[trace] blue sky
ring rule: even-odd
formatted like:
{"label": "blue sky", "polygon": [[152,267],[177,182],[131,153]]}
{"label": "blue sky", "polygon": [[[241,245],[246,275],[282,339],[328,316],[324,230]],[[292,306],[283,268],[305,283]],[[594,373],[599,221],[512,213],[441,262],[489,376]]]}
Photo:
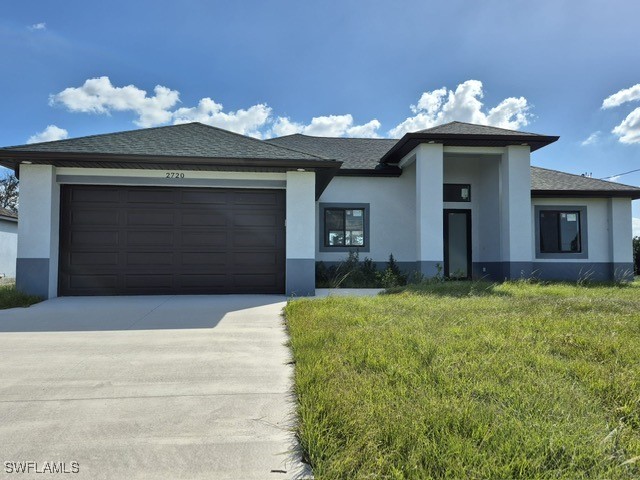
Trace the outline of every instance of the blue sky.
{"label": "blue sky", "polygon": [[[301,131],[312,134],[390,136],[416,126],[426,126],[453,119],[482,121],[562,137],[557,143],[533,154],[534,165],[601,177],[640,168],[640,109],[640,56],[637,33],[640,3],[631,1],[442,1],[243,1],[233,2],[205,0],[159,1],[59,2],[26,0],[6,3],[0,22],[0,57],[5,68],[0,78],[3,106],[0,121],[0,145],[23,144],[38,133],[40,139],[80,136],[197,119],[259,137]],[[621,182],[640,186],[640,172],[619,178]],[[640,205],[634,201],[634,216],[640,219]],[[604,109],[602,102],[622,90]],[[593,134],[594,141],[582,145]]]}

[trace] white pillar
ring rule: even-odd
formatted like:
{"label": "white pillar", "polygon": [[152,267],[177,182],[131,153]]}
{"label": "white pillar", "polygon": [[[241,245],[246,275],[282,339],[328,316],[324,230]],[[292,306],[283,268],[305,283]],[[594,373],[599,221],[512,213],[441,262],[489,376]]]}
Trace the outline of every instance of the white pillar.
{"label": "white pillar", "polygon": [[18,242],[16,269],[16,285],[19,290],[46,298],[57,297],[60,194],[60,188],[56,181],[56,167],[45,165],[29,165],[21,164],[20,169]]}
{"label": "white pillar", "polygon": [[286,295],[305,296],[315,295],[315,248],[316,232],[315,227],[316,223],[315,218],[316,213],[315,204],[315,172],[308,172],[288,171],[286,175]]}
{"label": "white pillar", "polygon": [[433,277],[438,271],[438,265],[444,270],[443,212],[443,144],[420,144],[416,149],[416,208],[417,256],[418,268],[421,273],[428,277]]}
{"label": "white pillar", "polygon": [[613,280],[633,280],[633,255],[632,240],[633,236],[632,221],[632,207],[630,198],[609,198],[608,203],[609,249],[612,272],[611,272]]}
{"label": "white pillar", "polygon": [[530,148],[526,146],[509,146],[504,149],[500,164],[500,221],[501,255],[503,266],[503,273],[506,278],[518,278],[522,276],[526,277],[531,274],[533,244],[531,212],[531,185],[530,162]]}

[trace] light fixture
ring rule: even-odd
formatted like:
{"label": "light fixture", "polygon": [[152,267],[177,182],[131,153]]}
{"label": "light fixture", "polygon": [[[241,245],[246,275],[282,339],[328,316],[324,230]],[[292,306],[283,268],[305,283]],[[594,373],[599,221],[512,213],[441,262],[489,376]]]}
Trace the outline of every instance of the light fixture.
{"label": "light fixture", "polygon": [[528,146],[528,143],[522,143],[521,146]]}
{"label": "light fixture", "polygon": [[300,172],[305,172],[305,169],[301,168],[298,168],[297,171]]}
{"label": "light fixture", "polygon": [[20,163],[27,165],[29,165],[33,163],[30,161],[23,161]]}

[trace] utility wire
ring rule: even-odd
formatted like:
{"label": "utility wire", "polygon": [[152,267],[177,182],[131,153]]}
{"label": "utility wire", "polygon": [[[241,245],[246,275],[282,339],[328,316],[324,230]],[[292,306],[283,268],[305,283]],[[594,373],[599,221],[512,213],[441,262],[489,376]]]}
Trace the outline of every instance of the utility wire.
{"label": "utility wire", "polygon": [[605,177],[602,177],[601,180],[605,180],[610,179],[616,177],[618,177],[633,173],[638,172],[640,171],[640,167],[639,169],[636,169],[622,173]]}

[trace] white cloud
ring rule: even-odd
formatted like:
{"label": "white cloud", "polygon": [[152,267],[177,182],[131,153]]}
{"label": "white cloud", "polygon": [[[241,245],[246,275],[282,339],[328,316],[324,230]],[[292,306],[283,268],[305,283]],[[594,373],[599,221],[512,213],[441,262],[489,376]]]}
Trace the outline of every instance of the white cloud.
{"label": "white cloud", "polygon": [[612,182],[618,182],[619,178],[620,180],[621,175],[617,175],[608,178],[605,180]]}
{"label": "white cloud", "polygon": [[381,125],[379,121],[375,119],[362,125],[354,125],[354,120],[351,114],[335,115],[313,117],[310,123],[306,125],[294,122],[286,117],[278,117],[274,123],[271,133],[276,136],[280,136],[300,133],[313,136],[336,137],[359,137],[374,138],[378,137],[377,132]]}
{"label": "white cloud", "polygon": [[41,22],[32,25],[28,27],[30,31],[31,30],[33,31],[36,30],[46,30],[46,24],[45,22]]}
{"label": "white cloud", "polygon": [[590,136],[583,141],[581,143],[582,146],[586,146],[594,144],[598,142],[600,137],[601,133],[600,131],[596,131],[589,135]]}
{"label": "white cloud", "polygon": [[155,96],[147,96],[147,92],[132,85],[121,87],[114,87],[107,76],[89,79],[80,87],[70,87],[50,97],[50,105],[61,104],[73,112],[84,112],[102,114],[109,114],[113,111],[133,111],[139,116],[135,123],[142,127],[150,127],[169,122],[173,116],[170,110],[179,100],[179,92],[159,85],[154,88]]}
{"label": "white cloud", "polygon": [[635,101],[636,100],[640,100],[640,83],[629,88],[621,90],[611,95],[604,100],[601,108],[604,109],[613,108],[621,105],[627,102]]}
{"label": "white cloud", "polygon": [[[195,107],[183,106],[178,108],[180,92],[160,85],[156,86],[152,95],[133,85],[121,87],[114,86],[106,75],[98,78],[87,79],[80,87],[70,87],[50,96],[49,105],[62,105],[69,111],[109,115],[113,112],[132,112],[138,115],[134,123],[143,128],[172,123],[177,124],[197,121],[258,138],[302,133],[315,136],[379,138],[380,123],[376,118],[362,124],[355,124],[352,114],[316,116],[309,123],[301,122],[282,116],[272,116],[272,108],[263,103],[225,113],[223,105],[208,97],[202,98]],[[507,98],[485,113],[481,100],[483,96],[483,87],[481,81],[469,80],[458,85],[454,91],[443,88],[423,93],[416,105],[409,106],[414,115],[410,117],[389,132],[393,136],[399,136],[408,131],[414,131],[455,120],[515,129],[528,123],[530,106],[525,98]]]}
{"label": "white cloud", "polygon": [[27,144],[60,140],[68,138],[68,131],[55,125],[48,125],[43,131],[35,134],[29,137],[27,141]]}
{"label": "white cloud", "polygon": [[238,133],[252,136],[258,138],[262,137],[260,129],[266,124],[270,117],[272,109],[265,104],[260,104],[252,106],[245,110],[241,109],[234,112],[223,113],[223,105],[217,103],[210,98],[202,98],[197,106],[189,108],[185,107],[177,109],[172,115],[174,124],[194,122],[200,122],[218,127]]}
{"label": "white cloud", "polygon": [[633,231],[633,236],[636,237],[636,236],[640,237],[640,218],[633,217],[635,218],[632,219]]}
{"label": "white cloud", "polygon": [[640,107],[634,110],[618,125],[611,132],[618,136],[621,143],[630,144],[640,143]]}
{"label": "white cloud", "polygon": [[[618,125],[611,131],[618,137],[620,142],[626,144],[633,144],[640,143],[640,107],[635,109]],[[617,107],[625,103],[640,100],[640,83],[629,88],[621,90],[611,95],[604,100],[601,109],[607,109]]]}
{"label": "white cloud", "polygon": [[493,126],[510,129],[517,129],[528,124],[530,106],[524,97],[508,97],[486,113],[482,111],[483,104],[480,100],[484,95],[482,82],[477,80],[467,80],[457,86],[455,90],[449,90],[445,87],[436,90],[424,92],[416,105],[410,105],[414,116],[409,117],[389,132],[392,137],[399,137],[408,132],[424,129],[455,120]]}

